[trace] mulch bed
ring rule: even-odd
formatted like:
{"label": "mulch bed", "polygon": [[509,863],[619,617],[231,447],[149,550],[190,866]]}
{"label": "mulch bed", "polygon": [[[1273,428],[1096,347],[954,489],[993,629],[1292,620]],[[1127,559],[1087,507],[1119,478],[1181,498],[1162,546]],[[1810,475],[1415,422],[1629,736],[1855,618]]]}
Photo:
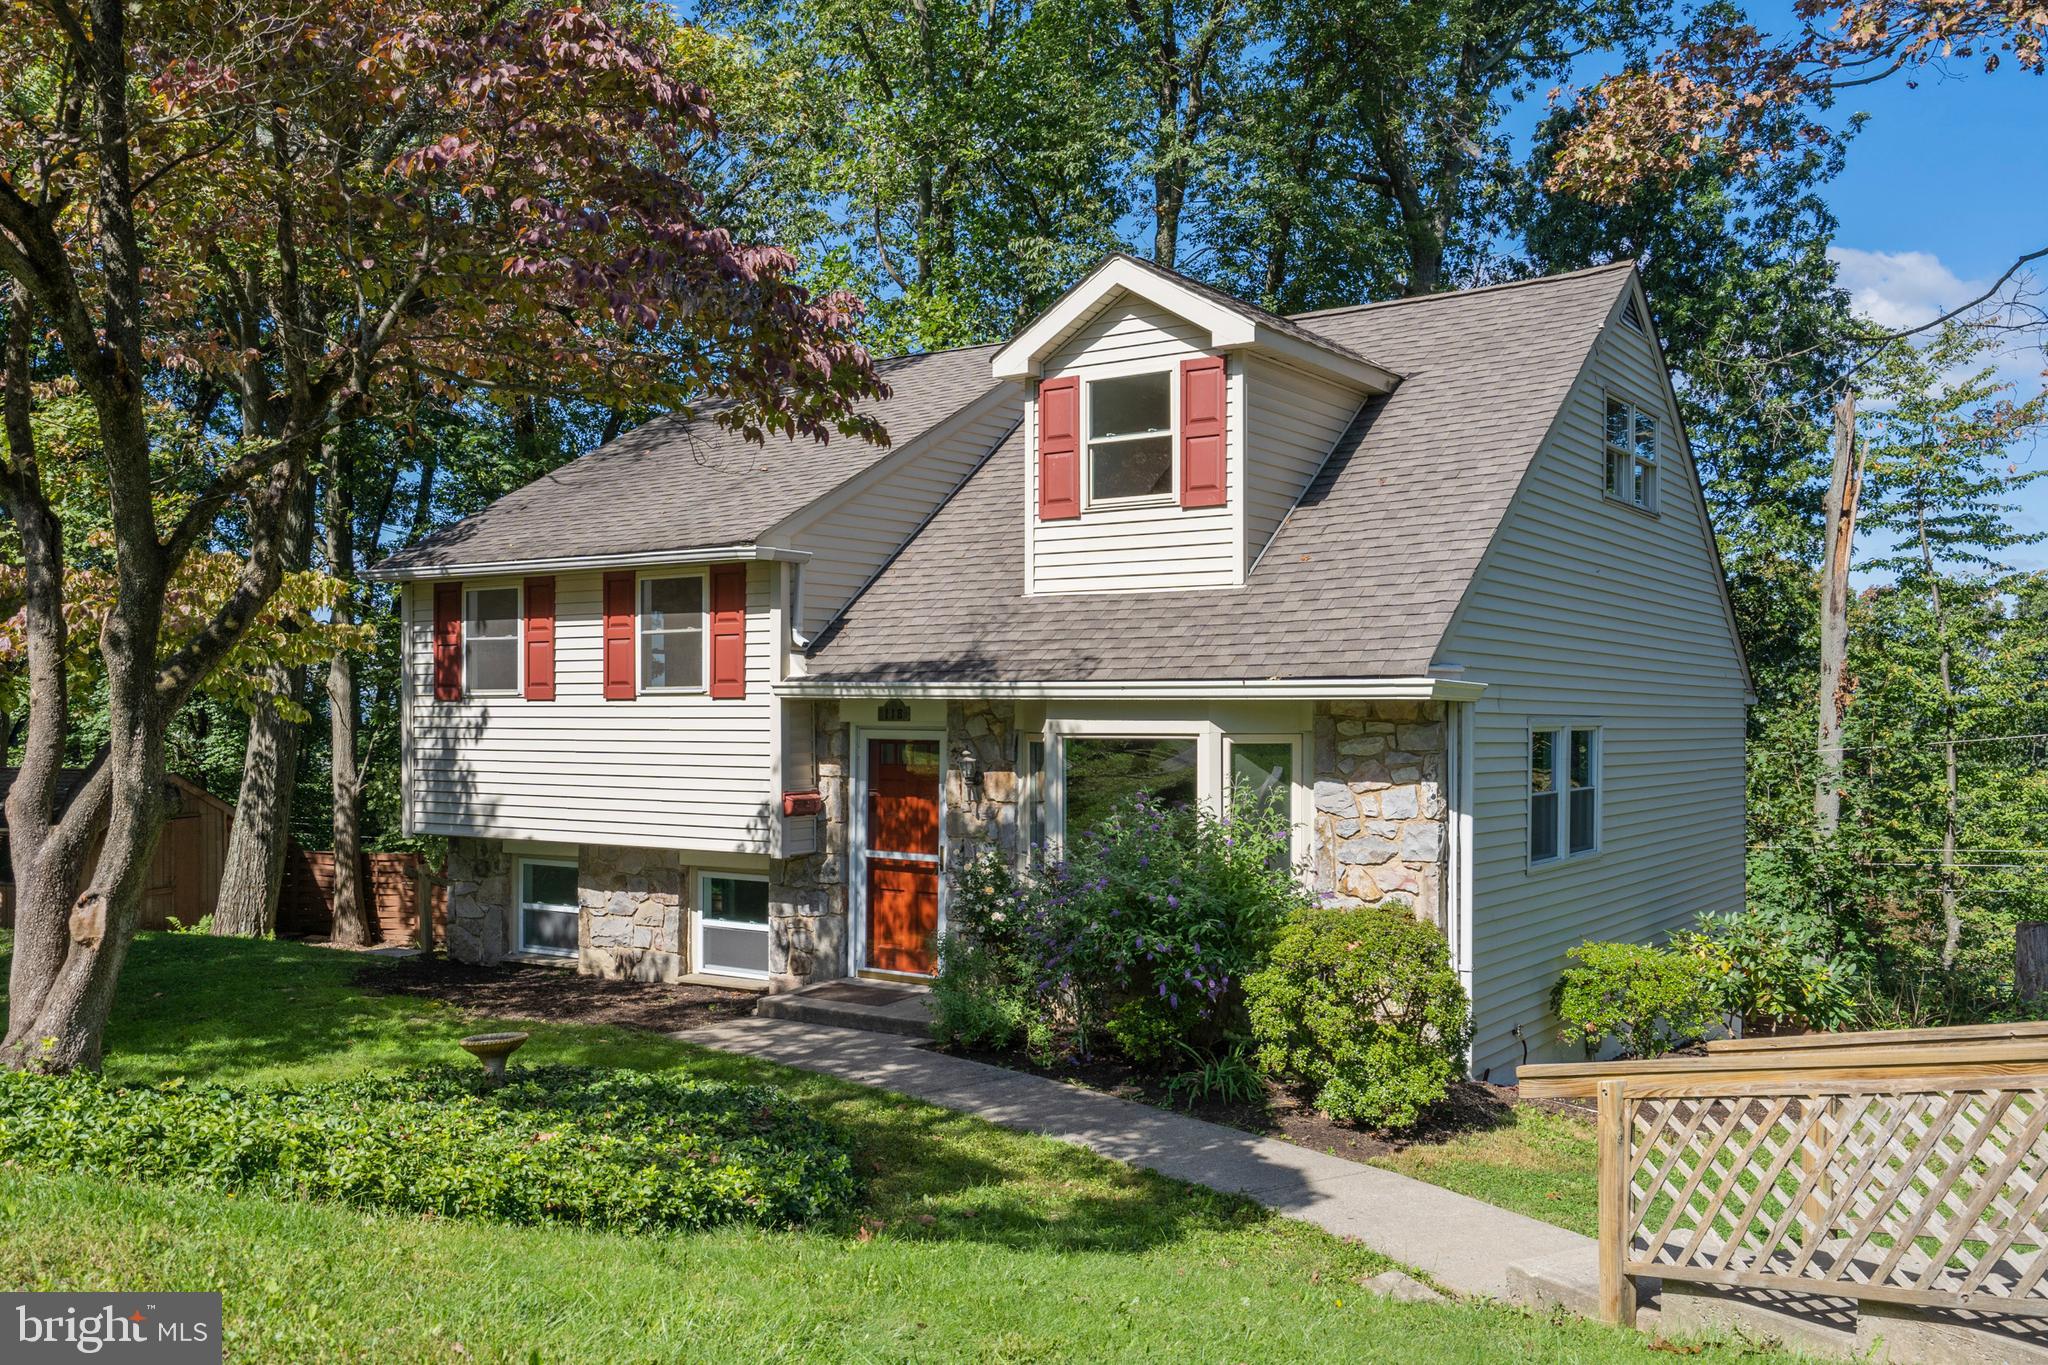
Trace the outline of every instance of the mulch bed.
{"label": "mulch bed", "polygon": [[1566,1102],[1520,1100],[1517,1088],[1466,1081],[1454,1083],[1445,1101],[1426,1110],[1414,1127],[1394,1134],[1333,1120],[1315,1111],[1305,1099],[1281,1085],[1267,1081],[1263,1101],[1246,1104],[1202,1099],[1189,1106],[1174,1100],[1161,1078],[1113,1060],[1041,1068],[1016,1054],[999,1054],[943,1049],[979,1061],[1073,1083],[1114,1096],[1176,1110],[1196,1118],[1287,1141],[1314,1150],[1362,1161],[1421,1145],[1433,1145],[1463,1133],[1490,1129],[1509,1123],[1513,1107],[1523,1104],[1585,1116],[1590,1111]]}
{"label": "mulch bed", "polygon": [[[566,1023],[615,1025],[666,1033],[679,1032],[753,1014],[758,995],[697,985],[602,980],[565,969],[524,963],[478,966],[438,958],[415,957],[367,962],[357,981],[372,992],[442,1000],[473,1015]],[[1364,1160],[1504,1125],[1518,1103],[1587,1116],[1588,1107],[1555,1101],[1521,1101],[1515,1088],[1468,1081],[1455,1083],[1446,1101],[1427,1110],[1413,1129],[1391,1134],[1328,1119],[1287,1088],[1268,1082],[1263,1102],[1240,1104],[1205,1099],[1189,1107],[1176,1102],[1159,1077],[1112,1060],[1040,1068],[1018,1055],[945,1050],[983,1062],[1044,1076],[1355,1160]]]}
{"label": "mulch bed", "polygon": [[365,963],[357,984],[372,992],[441,1000],[467,1012],[484,1016],[579,1024],[615,1025],[666,1033],[682,1031],[751,1015],[759,998],[755,993],[697,985],[603,980],[563,968],[520,963],[479,966],[438,958],[410,957]]}

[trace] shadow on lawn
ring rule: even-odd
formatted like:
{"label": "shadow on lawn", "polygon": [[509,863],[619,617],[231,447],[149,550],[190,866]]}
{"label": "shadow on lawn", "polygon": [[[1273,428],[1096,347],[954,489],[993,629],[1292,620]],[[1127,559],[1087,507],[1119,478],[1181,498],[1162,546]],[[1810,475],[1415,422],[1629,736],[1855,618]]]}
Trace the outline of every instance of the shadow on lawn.
{"label": "shadow on lawn", "polygon": [[[868,1195],[862,1213],[823,1230],[853,1237],[984,1243],[1012,1250],[1143,1252],[1194,1236],[1257,1225],[1272,1216],[1255,1204],[1111,1162],[1062,1143],[1030,1140],[970,1117],[891,1094],[635,1030],[481,1018],[433,1001],[363,990],[357,979],[383,965],[353,954],[287,942],[218,939],[203,935],[151,934],[138,937],[124,971],[108,1039],[106,1070],[111,1079],[144,1084],[173,1077],[258,1084],[339,1076],[439,1062],[468,1063],[455,1039],[503,1023],[534,1035],[515,1064],[559,1063],[685,1072],[706,1080],[772,1084],[848,1133]],[[6,943],[0,939],[0,981],[7,965]]]}

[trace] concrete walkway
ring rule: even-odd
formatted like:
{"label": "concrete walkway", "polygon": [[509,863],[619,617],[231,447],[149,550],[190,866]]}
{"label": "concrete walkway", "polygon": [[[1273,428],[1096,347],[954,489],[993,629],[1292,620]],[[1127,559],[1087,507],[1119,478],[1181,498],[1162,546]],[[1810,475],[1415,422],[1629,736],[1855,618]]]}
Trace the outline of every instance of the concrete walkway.
{"label": "concrete walkway", "polygon": [[1164,1175],[1245,1196],[1287,1216],[1304,1220],[1425,1272],[1440,1285],[1463,1295],[1505,1297],[1511,1264],[1577,1252],[1591,1260],[1593,1244],[1588,1238],[1402,1175],[1048,1079],[937,1053],[911,1038],[755,1016],[672,1035],[688,1043],[758,1057],[903,1094],[1016,1129],[1053,1137]]}

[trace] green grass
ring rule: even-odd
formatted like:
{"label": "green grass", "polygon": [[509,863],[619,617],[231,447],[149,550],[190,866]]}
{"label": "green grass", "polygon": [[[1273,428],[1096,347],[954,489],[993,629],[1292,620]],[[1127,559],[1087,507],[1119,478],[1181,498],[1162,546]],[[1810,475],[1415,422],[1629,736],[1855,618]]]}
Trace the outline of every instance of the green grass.
{"label": "green grass", "polygon": [[[619,1029],[520,1024],[535,1035],[519,1060],[617,1065],[777,1083],[854,1136],[869,1185],[867,1209],[840,1224],[784,1234],[744,1230],[648,1238],[446,1221],[0,1169],[0,1285],[10,1289],[219,1289],[225,1297],[231,1361],[624,1361],[1002,1359],[1644,1361],[1662,1358],[1626,1333],[1494,1307],[1391,1304],[1359,1291],[1358,1282],[1388,1265],[1380,1256],[1242,1202],[881,1092]],[[134,945],[109,1041],[108,1074],[137,1083],[178,1075],[250,1082],[338,1075],[455,1057],[454,1040],[481,1024],[435,1002],[361,992],[351,982],[363,959],[300,946],[152,934]]]}
{"label": "green grass", "polygon": [[1372,1159],[1372,1163],[1592,1237],[1597,1235],[1597,1150],[1592,1122],[1534,1107],[1517,1107],[1508,1122],[1496,1128],[1468,1132],[1439,1143],[1416,1145],[1396,1154]]}

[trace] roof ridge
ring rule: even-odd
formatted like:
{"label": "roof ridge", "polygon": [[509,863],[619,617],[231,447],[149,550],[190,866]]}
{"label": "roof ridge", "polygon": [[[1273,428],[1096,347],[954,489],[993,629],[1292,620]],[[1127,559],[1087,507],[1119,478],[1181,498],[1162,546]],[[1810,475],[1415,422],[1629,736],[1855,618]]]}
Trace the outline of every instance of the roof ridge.
{"label": "roof ridge", "polygon": [[1442,302],[1487,293],[1557,283],[1600,273],[1635,268],[1634,258],[1621,260],[1552,274],[1534,276],[1462,289],[1312,310],[1286,315],[1292,321],[1328,317],[1420,303]]}

